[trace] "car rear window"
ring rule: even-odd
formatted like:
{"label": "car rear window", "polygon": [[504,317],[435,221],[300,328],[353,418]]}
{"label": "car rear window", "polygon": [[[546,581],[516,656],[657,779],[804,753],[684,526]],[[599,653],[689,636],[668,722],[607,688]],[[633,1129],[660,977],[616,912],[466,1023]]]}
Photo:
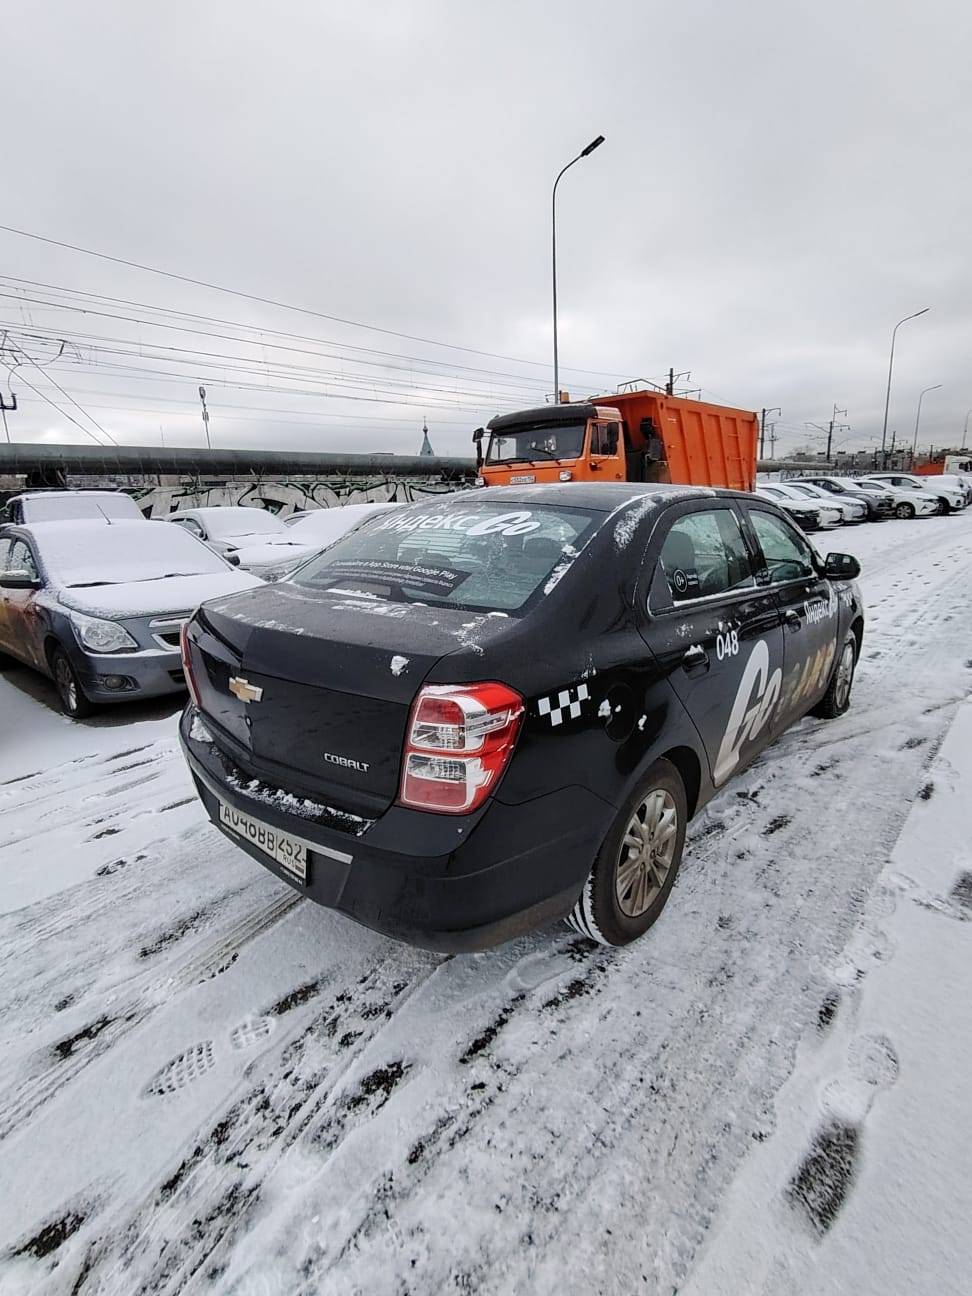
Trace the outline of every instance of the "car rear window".
{"label": "car rear window", "polygon": [[417,504],[394,511],[370,521],[306,564],[291,578],[297,585],[394,601],[445,605],[475,611],[519,611],[564,571],[603,515],[579,508],[538,506],[451,499],[449,503]]}

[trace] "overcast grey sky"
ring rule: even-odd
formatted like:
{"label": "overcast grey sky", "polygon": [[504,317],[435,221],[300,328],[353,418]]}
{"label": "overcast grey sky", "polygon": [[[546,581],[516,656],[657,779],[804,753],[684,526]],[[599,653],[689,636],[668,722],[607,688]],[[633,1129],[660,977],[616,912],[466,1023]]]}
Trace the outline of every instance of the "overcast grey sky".
{"label": "overcast grey sky", "polygon": [[[931,313],[899,329],[890,426],[910,442],[920,388],[942,383],[924,398],[921,443],[958,443],[972,398],[970,267],[972,220],[972,6],[957,0],[849,0],[645,3],[495,3],[194,0],[147,6],[112,0],[22,6],[4,32],[2,224],[279,301],[426,340],[420,342],[281,310],[0,232],[0,274],[202,315],[197,335],[107,316],[160,319],[147,309],[101,303],[102,317],[35,304],[69,300],[47,287],[0,284],[0,326],[25,361],[9,379],[23,403],[9,421],[15,439],[84,440],[82,432],[24,386],[29,381],[90,429],[51,378],[121,441],[201,443],[197,387],[205,382],[216,444],[417,451],[425,413],[436,451],[466,453],[472,428],[496,411],[541,402],[550,391],[550,187],[558,169],[599,132],[607,142],[561,182],[559,205],[562,382],[577,396],[612,390],[617,380],[688,370],[707,398],[751,408],[782,405],[781,450],[805,441],[803,421],[828,422],[833,405],[848,409],[846,446],[869,445],[880,435],[891,328],[900,317],[930,305]],[[258,337],[253,328],[274,329],[336,344]],[[490,356],[435,346],[446,341]]]}

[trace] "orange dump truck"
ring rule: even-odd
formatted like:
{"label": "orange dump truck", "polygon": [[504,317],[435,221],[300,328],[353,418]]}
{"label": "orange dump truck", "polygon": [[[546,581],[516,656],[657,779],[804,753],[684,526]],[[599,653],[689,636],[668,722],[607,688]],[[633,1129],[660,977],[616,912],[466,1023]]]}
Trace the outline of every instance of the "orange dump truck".
{"label": "orange dump truck", "polygon": [[751,491],[755,484],[759,418],[754,413],[667,395],[659,391],[639,390],[498,416],[473,434],[480,476],[485,486],[564,481],[617,481],[660,482],[723,487]]}

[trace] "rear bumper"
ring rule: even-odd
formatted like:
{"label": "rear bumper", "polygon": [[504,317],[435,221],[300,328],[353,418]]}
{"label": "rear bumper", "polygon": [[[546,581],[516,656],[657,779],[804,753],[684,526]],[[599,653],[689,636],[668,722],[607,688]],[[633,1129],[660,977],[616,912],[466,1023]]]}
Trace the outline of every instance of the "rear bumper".
{"label": "rear bumper", "polygon": [[[520,805],[507,805],[493,798],[477,816],[443,816],[392,806],[374,823],[360,822],[347,832],[309,818],[268,803],[265,784],[256,796],[246,771],[234,765],[214,743],[191,737],[193,707],[187,707],[179,727],[182,746],[199,795],[212,822],[236,845],[301,894],[372,929],[417,946],[443,952],[483,950],[567,915],[574,903],[616,811],[583,787],[565,788]],[[270,827],[302,839],[308,848],[307,881],[301,883],[265,852],[219,823],[219,800]]]}

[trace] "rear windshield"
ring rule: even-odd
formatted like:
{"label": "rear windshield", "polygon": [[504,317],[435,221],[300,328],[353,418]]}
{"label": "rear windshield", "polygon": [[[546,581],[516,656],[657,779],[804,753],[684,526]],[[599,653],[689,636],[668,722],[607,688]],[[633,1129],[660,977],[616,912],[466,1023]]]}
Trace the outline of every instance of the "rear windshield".
{"label": "rear windshield", "polygon": [[294,583],[316,589],[401,602],[418,602],[478,611],[518,611],[568,564],[601,515],[577,508],[506,504],[452,499],[449,504],[418,504],[396,510],[365,524],[307,563],[291,578]]}
{"label": "rear windshield", "polygon": [[22,514],[25,522],[34,522],[90,518],[94,519],[113,518],[139,520],[142,515],[135,501],[125,494],[105,494],[73,495],[66,492],[62,495],[44,496],[27,496],[22,503]]}

